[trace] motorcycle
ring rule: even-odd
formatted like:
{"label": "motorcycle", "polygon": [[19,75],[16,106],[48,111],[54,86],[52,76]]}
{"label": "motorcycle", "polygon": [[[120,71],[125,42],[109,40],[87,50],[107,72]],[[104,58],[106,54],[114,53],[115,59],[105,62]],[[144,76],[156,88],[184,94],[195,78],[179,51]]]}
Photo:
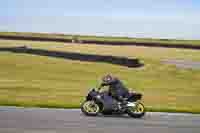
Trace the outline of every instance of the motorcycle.
{"label": "motorcycle", "polygon": [[81,105],[81,112],[87,116],[96,116],[100,114],[107,115],[111,115],[115,114],[120,115],[127,114],[131,117],[136,118],[140,118],[144,116],[145,114],[145,108],[142,102],[141,103],[142,98],[142,94],[133,92],[129,92],[129,94],[128,96],[124,98],[124,102],[120,102],[116,100],[110,95],[108,91],[104,91],[100,92],[101,88],[95,89],[96,88],[92,88],[87,95],[85,100]]}

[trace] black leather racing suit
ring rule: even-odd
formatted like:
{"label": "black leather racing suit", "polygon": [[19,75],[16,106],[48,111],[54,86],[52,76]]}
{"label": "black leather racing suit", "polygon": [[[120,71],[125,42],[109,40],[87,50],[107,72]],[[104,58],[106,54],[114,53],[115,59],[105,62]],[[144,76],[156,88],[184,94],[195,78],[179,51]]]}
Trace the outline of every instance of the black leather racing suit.
{"label": "black leather racing suit", "polygon": [[129,92],[128,90],[119,79],[115,78],[114,78],[108,82],[100,84],[102,85],[100,86],[109,86],[108,92],[110,93],[112,97],[119,101],[123,102],[124,97],[128,96]]}

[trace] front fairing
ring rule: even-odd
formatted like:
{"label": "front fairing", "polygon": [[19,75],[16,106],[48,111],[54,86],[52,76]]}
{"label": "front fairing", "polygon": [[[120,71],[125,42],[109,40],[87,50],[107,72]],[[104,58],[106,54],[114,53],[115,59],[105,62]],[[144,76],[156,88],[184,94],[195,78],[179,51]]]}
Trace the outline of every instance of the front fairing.
{"label": "front fairing", "polygon": [[140,100],[141,100],[143,95],[140,93],[130,93],[127,101],[134,102]]}

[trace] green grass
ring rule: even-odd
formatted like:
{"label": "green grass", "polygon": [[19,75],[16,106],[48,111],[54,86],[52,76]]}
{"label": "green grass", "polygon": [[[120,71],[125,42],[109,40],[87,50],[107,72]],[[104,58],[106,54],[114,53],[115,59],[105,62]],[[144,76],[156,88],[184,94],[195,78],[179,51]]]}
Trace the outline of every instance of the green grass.
{"label": "green grass", "polygon": [[67,39],[71,40],[74,36],[75,36],[79,39],[77,40],[89,40],[98,41],[115,42],[129,42],[146,43],[157,43],[161,44],[178,45],[184,45],[182,44],[189,45],[193,45],[195,46],[200,45],[200,40],[187,40],[169,39],[163,39],[145,38],[139,38],[121,37],[109,37],[101,36],[81,35],[73,35],[59,34],[53,33],[49,34],[45,33],[41,33],[19,32],[0,32],[0,35],[14,36],[31,37],[37,37],[50,38]]}
{"label": "green grass", "polygon": [[97,87],[100,82],[101,77],[107,73],[112,73],[121,78],[127,86],[144,94],[144,103],[150,111],[188,112],[196,113],[200,113],[199,97],[200,95],[200,70],[184,69],[179,69],[172,65],[161,64],[160,60],[168,58],[175,59],[185,59],[189,60],[200,61],[200,55],[199,51],[195,50],[172,49],[160,48],[153,48],[129,46],[110,46],[88,45],[76,45],[63,43],[47,42],[18,41],[4,40],[0,40],[0,47],[5,47],[21,46],[25,44],[30,47],[44,49],[62,51],[69,51],[94,54],[125,56],[131,58],[139,58],[145,64],[145,68],[136,68],[138,69],[124,67],[105,63],[97,63],[74,61],[56,58],[24,54],[19,54],[7,52],[0,52],[0,105],[12,105],[30,107],[34,106],[39,107],[58,107],[60,108],[79,107],[85,96],[91,87]]}

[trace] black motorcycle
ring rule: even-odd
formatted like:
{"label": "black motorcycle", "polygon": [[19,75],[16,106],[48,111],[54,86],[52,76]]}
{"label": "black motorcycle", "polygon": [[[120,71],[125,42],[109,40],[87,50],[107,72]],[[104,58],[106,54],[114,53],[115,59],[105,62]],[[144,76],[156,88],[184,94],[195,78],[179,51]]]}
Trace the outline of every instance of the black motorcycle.
{"label": "black motorcycle", "polygon": [[86,100],[82,103],[81,108],[81,110],[85,115],[90,116],[97,116],[98,114],[109,115],[117,114],[118,115],[127,114],[132,117],[135,118],[140,118],[144,116],[145,114],[145,108],[141,101],[142,97],[142,94],[129,92],[129,94],[128,96],[124,98],[123,102],[120,102],[114,99],[113,98],[109,93],[108,91],[104,91],[100,92],[101,88],[97,88],[99,89],[92,89],[88,94],[86,97]]}

